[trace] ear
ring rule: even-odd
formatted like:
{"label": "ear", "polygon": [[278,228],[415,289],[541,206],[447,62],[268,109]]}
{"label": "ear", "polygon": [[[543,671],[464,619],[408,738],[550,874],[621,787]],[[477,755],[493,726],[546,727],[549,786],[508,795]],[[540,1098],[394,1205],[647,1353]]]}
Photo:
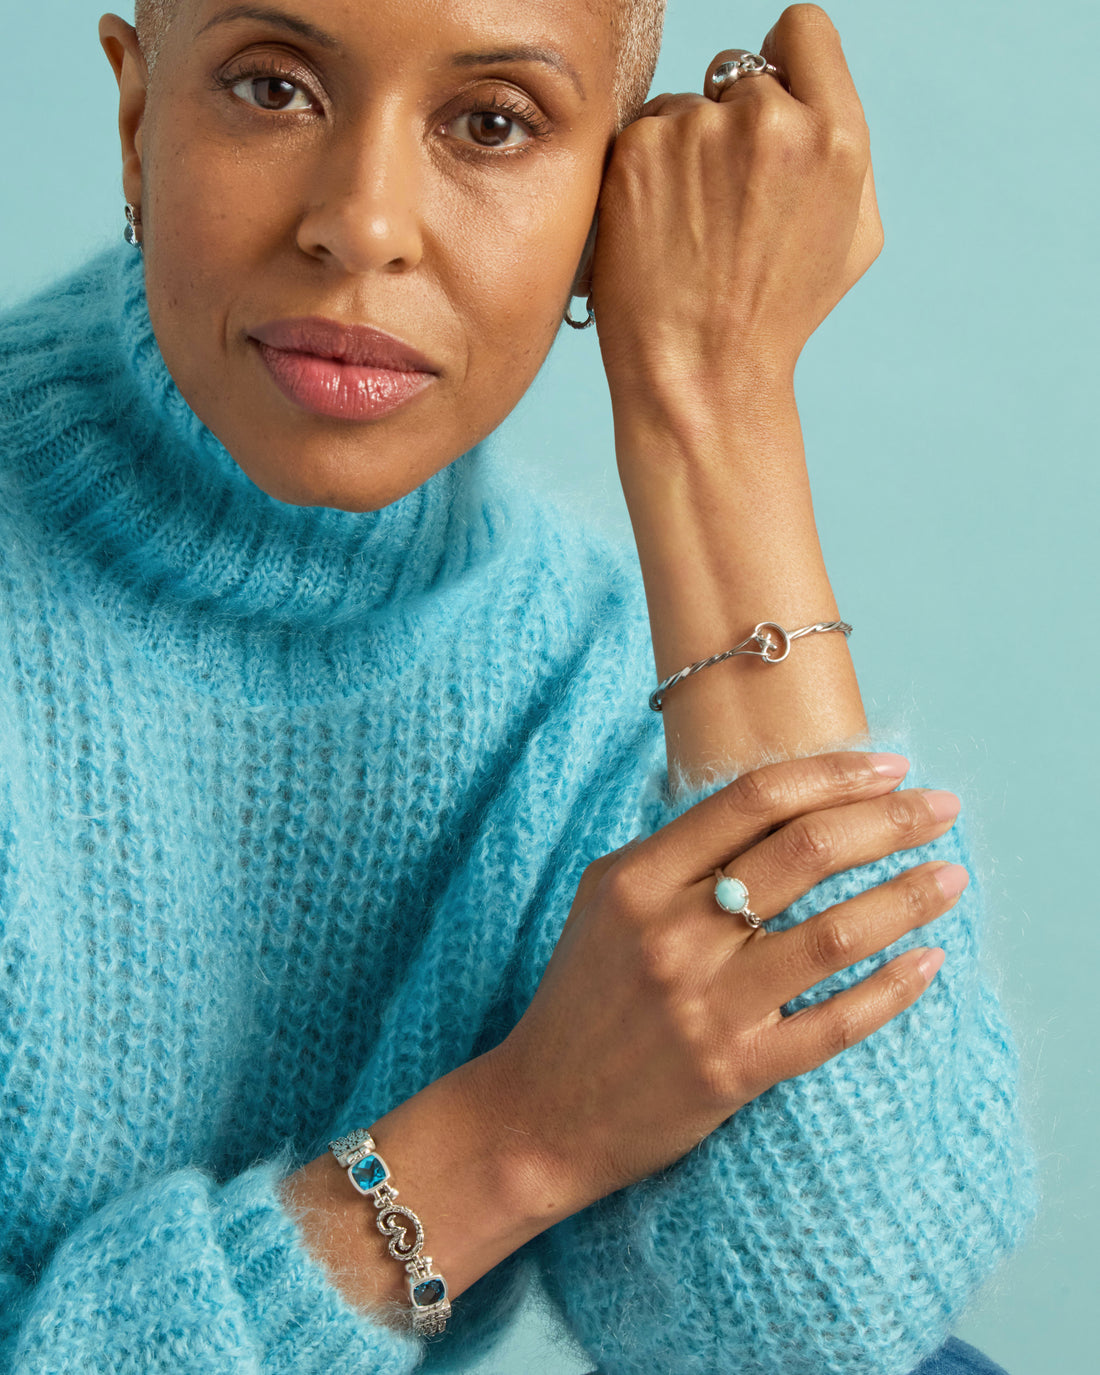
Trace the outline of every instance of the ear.
{"label": "ear", "polygon": [[591,273],[598,222],[598,210],[594,215],[571,290],[571,296],[587,298],[591,295],[592,288],[591,279]]}
{"label": "ear", "polygon": [[148,86],[148,70],[134,27],[115,14],[105,14],[99,22],[99,35],[101,44],[114,72],[119,88],[119,129],[121,142],[123,191],[126,200],[140,207],[142,195],[142,130]]}

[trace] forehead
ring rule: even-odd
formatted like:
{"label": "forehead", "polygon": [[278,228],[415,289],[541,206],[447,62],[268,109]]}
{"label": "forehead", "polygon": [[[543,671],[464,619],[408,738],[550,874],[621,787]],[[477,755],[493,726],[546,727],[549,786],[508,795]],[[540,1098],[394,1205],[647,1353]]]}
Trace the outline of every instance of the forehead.
{"label": "forehead", "polygon": [[191,36],[218,20],[282,16],[286,19],[345,40],[353,38],[368,44],[372,36],[377,39],[402,37],[410,45],[420,44],[426,49],[445,46],[474,34],[495,42],[518,34],[551,36],[572,49],[574,57],[599,64],[612,54],[620,25],[613,22],[627,0],[252,0],[171,0],[172,15]]}

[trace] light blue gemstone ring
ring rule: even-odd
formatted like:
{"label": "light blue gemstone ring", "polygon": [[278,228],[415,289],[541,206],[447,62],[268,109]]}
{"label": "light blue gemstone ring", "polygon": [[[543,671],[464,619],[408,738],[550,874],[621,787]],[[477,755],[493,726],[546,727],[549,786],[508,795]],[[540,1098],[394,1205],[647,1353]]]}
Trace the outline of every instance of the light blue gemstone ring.
{"label": "light blue gemstone ring", "polygon": [[731,914],[743,916],[750,927],[757,930],[764,921],[749,908],[749,897],[747,888],[741,880],[724,874],[720,868],[715,868],[715,897],[718,904],[723,910]]}

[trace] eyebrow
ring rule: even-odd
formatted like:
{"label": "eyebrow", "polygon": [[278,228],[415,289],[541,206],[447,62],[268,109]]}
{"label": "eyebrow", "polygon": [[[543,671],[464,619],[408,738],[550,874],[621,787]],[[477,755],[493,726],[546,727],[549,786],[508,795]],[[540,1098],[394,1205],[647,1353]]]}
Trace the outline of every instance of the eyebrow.
{"label": "eyebrow", "polygon": [[245,19],[269,23],[283,28],[320,46],[335,50],[342,46],[337,39],[323,30],[303,19],[278,9],[263,6],[235,5],[215,16],[199,30],[197,37],[218,25]]}
{"label": "eyebrow", "polygon": [[[548,66],[569,79],[583,99],[587,97],[580,76],[562,54],[553,49],[536,46],[520,46],[489,51],[458,53],[452,59],[452,65],[459,68],[500,65],[515,62],[537,62]],[[310,22],[276,8],[241,4],[232,6],[215,16],[199,30],[198,36],[217,26],[240,20],[249,20],[271,23],[328,49],[337,50],[342,46],[336,38]]]}
{"label": "eyebrow", "polygon": [[452,65],[458,68],[499,65],[514,62],[540,62],[568,77],[582,98],[586,100],[586,94],[579,75],[560,53],[553,49],[534,46],[521,46],[512,48],[481,52],[457,53],[452,59]]}

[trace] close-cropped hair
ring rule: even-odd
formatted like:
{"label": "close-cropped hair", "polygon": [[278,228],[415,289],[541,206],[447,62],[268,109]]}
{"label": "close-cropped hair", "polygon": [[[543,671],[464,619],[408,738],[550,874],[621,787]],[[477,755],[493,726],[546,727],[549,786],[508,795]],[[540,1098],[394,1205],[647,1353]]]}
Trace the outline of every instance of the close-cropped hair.
{"label": "close-cropped hair", "polygon": [[[666,0],[589,0],[593,5],[610,5],[619,53],[617,62],[614,95],[620,126],[633,119],[646,99],[656,66],[661,40]],[[166,34],[182,0],[135,0],[135,26],[149,72],[153,72]]]}

